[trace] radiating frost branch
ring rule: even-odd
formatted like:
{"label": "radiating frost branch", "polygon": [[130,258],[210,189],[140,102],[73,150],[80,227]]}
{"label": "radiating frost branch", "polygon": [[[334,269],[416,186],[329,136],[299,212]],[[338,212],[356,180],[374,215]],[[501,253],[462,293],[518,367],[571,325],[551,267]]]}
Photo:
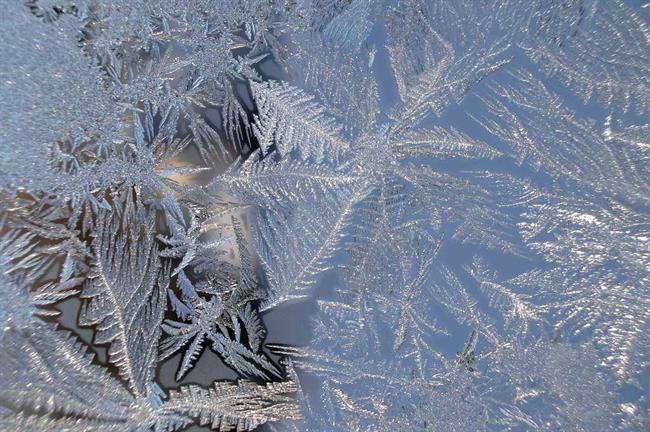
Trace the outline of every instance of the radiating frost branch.
{"label": "radiating frost branch", "polygon": [[[624,169],[631,155],[627,147],[615,146],[601,138],[593,129],[592,125],[580,120],[540,81],[527,71],[517,70],[511,73],[510,83],[495,85],[493,96],[485,100],[488,114],[478,120],[489,131],[512,146],[516,158],[521,162],[530,163],[535,169],[542,170],[556,178],[561,177],[577,183],[582,187],[619,193],[624,190],[635,198],[647,196],[648,186],[647,181],[639,176],[637,171]],[[608,180],[617,178],[615,184]]]}
{"label": "radiating frost branch", "polygon": [[333,120],[324,114],[324,109],[314,102],[312,97],[295,88],[275,83],[261,84],[250,82],[258,112],[255,118],[254,132],[264,155],[275,149],[280,157],[293,151],[302,159],[311,159],[317,162],[338,161],[338,155],[348,149],[349,145],[340,135],[340,129]]}
{"label": "radiating frost branch", "polygon": [[569,2],[559,7],[552,1],[539,1],[534,4],[527,34],[521,46],[546,74],[559,77],[577,96],[587,102],[594,95],[605,105],[619,108],[624,111],[632,110],[642,114],[650,109],[649,91],[650,87],[650,56],[647,49],[650,33],[647,23],[633,10],[621,1],[583,1]]}
{"label": "radiating frost branch", "polygon": [[[63,331],[57,331],[49,325],[41,324],[24,335],[15,330],[8,331],[2,341],[3,381],[8,385],[2,389],[1,397],[4,403],[15,409],[22,409],[38,411],[43,409],[54,414],[73,415],[100,420],[118,420],[124,417],[132,396],[120,384],[99,366],[91,363],[92,355],[86,353],[82,344],[76,341]],[[51,385],[54,380],[55,386]]]}
{"label": "radiating frost branch", "polygon": [[[267,380],[281,377],[279,370],[260,350],[265,331],[252,302],[262,298],[245,234],[239,220],[231,216],[231,226],[239,259],[239,265],[218,261],[215,253],[206,253],[210,246],[197,244],[196,239],[201,233],[197,226],[193,227],[193,239],[189,244],[182,224],[185,219],[179,206],[175,211],[170,211],[174,218],[167,220],[174,236],[161,240],[172,248],[161,254],[170,258],[183,258],[175,271],[178,290],[171,289],[167,292],[172,310],[180,320],[165,320],[161,328],[166,335],[161,344],[161,359],[165,359],[185,348],[176,376],[179,381],[192,367],[206,344],[218,353],[228,365],[243,375]],[[213,246],[218,249],[224,245],[218,243]],[[228,227],[224,220],[223,229]],[[193,225],[198,220],[192,218]]]}
{"label": "radiating frost branch", "polygon": [[[316,96],[340,122],[344,131],[356,135],[363,132],[370,133],[374,127],[380,112],[378,86],[374,76],[371,72],[371,60],[346,51],[335,45],[329,43],[317,34],[301,35],[296,45],[296,53],[289,58],[287,62],[292,82]],[[314,56],[313,52],[318,52],[319,56]]]}
{"label": "radiating frost branch", "polygon": [[[364,185],[359,183],[356,188],[338,196],[333,200],[317,202],[308,202],[308,205],[299,207],[288,217],[279,216],[267,211],[262,211],[260,216],[264,221],[255,237],[261,262],[265,269],[271,289],[270,297],[263,302],[262,308],[267,309],[281,302],[300,298],[307,294],[306,289],[312,285],[316,276],[330,267],[329,261],[336,251],[352,216],[353,206],[365,192]],[[315,205],[320,209],[318,214],[314,214],[311,209]]]}
{"label": "radiating frost branch", "polygon": [[490,41],[487,35],[491,27],[491,7],[485,4],[477,5],[468,3],[440,4],[418,1],[414,2],[403,2],[391,10],[388,19],[388,49],[392,68],[394,72],[402,104],[391,115],[396,121],[396,129],[416,125],[430,112],[438,116],[452,103],[459,103],[472,86],[511,61],[505,54],[510,45],[507,39],[501,38]]}
{"label": "radiating frost branch", "polygon": [[110,343],[109,358],[117,367],[136,397],[146,394],[146,387],[153,377],[160,326],[165,307],[165,293],[169,280],[169,267],[162,267],[159,260],[157,247],[153,234],[153,215],[139,202],[138,192],[127,190],[124,194],[112,197],[116,200],[114,209],[99,214],[98,231],[92,245],[97,257],[81,293],[84,300],[80,314],[80,325],[96,327],[95,343],[103,344]]}
{"label": "radiating frost branch", "polygon": [[[242,381],[237,384],[216,382],[211,390],[195,386],[183,387],[177,392],[171,392],[168,399],[163,401],[164,394],[153,381],[147,384],[149,395],[136,398],[100,366],[91,363],[92,358],[81,344],[62,331],[58,331],[45,324],[27,336],[11,330],[3,340],[1,358],[5,367],[0,372],[4,382],[13,383],[0,391],[0,400],[5,408],[0,409],[0,424],[3,428],[20,425],[21,430],[56,431],[153,431],[157,432],[181,430],[197,418],[201,424],[210,424],[214,430],[229,430],[234,427],[241,431],[251,431],[259,424],[275,420],[300,418],[291,394],[296,386],[290,382],[263,385]],[[50,385],[55,380],[58,386]]]}
{"label": "radiating frost branch", "polygon": [[264,386],[240,380],[238,383],[215,383],[212,389],[203,389],[197,386],[181,387],[180,391],[172,391],[168,400],[163,403],[160,409],[162,414],[181,414],[197,418],[200,425],[208,425],[215,430],[253,431],[258,425],[271,421],[284,420],[294,420],[300,418],[300,414],[291,395],[296,389],[295,384],[290,382],[282,383],[269,383]]}
{"label": "radiating frost branch", "polygon": [[543,319],[544,308],[541,308],[531,302],[531,295],[527,293],[518,293],[503,283],[498,282],[494,273],[490,272],[485,263],[476,256],[471,265],[467,270],[471,275],[479,284],[480,290],[488,296],[490,301],[490,305],[499,309],[503,318],[505,327],[513,330],[516,334],[525,337],[529,330],[530,325]]}

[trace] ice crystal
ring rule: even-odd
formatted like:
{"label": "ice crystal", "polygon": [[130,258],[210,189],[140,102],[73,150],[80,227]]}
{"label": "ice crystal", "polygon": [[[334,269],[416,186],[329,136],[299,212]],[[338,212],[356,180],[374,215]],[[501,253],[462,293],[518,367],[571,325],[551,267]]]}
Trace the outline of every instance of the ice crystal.
{"label": "ice crystal", "polygon": [[[649,422],[647,373],[650,365],[650,166],[648,6],[621,0],[491,0],[469,1],[393,0],[160,0],[156,1],[32,0],[6,3],[0,22],[0,361],[0,429],[44,431],[174,431],[191,427],[243,431],[258,429],[328,431],[647,430]],[[264,327],[265,315],[312,309],[310,341],[283,343],[290,333]],[[209,378],[196,380],[212,354],[241,379],[228,382],[211,366]]]}

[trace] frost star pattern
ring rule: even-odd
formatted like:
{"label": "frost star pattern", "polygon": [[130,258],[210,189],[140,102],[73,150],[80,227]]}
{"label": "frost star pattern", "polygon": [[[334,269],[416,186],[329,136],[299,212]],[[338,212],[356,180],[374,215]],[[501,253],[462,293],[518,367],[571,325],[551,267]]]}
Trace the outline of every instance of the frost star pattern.
{"label": "frost star pattern", "polygon": [[[0,430],[165,432],[181,430],[252,431],[640,431],[650,429],[650,130],[647,118],[650,106],[650,4],[619,0],[488,0],[466,1],[402,0],[30,0],[8,2],[0,19],[0,206]],[[265,317],[311,309],[309,340],[289,344],[289,331],[265,327]]]}

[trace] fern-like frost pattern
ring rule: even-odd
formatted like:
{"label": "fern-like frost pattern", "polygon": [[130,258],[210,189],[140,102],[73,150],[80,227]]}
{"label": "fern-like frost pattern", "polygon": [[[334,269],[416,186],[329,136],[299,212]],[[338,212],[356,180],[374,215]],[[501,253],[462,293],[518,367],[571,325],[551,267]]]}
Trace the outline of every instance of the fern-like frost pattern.
{"label": "fern-like frost pattern", "polygon": [[[641,431],[650,429],[650,128],[647,119],[650,106],[650,4],[621,0],[491,0],[469,1],[397,0],[136,0],[26,0],[4,4],[0,30],[0,430],[169,432],[178,430],[253,431]],[[295,343],[288,328],[265,328],[265,318],[280,315],[286,323],[308,309],[310,337]]]}

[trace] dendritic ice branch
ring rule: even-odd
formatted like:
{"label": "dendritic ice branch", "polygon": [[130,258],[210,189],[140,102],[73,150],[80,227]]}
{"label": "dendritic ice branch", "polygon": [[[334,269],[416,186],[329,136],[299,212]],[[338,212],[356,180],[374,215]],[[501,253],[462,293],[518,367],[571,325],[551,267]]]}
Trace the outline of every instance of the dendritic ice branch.
{"label": "dendritic ice branch", "polygon": [[30,0],[5,2],[0,25],[0,430],[169,432],[184,429],[303,431],[650,431],[649,383],[650,335],[650,72],[648,4],[625,0],[235,0]]}

